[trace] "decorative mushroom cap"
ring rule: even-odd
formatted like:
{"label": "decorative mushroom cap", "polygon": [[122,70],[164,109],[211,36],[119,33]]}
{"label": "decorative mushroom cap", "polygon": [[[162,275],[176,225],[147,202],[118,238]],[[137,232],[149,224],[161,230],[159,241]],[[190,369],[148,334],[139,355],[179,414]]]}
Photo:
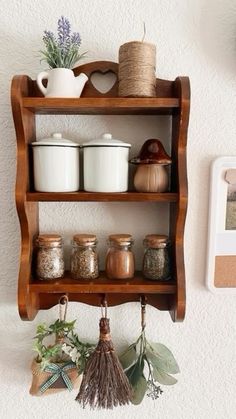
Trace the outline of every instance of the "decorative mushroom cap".
{"label": "decorative mushroom cap", "polygon": [[142,147],[138,156],[130,160],[131,163],[138,164],[160,164],[167,165],[172,163],[172,161],[170,157],[166,152],[160,140],[156,139],[149,139],[147,140],[146,140]]}

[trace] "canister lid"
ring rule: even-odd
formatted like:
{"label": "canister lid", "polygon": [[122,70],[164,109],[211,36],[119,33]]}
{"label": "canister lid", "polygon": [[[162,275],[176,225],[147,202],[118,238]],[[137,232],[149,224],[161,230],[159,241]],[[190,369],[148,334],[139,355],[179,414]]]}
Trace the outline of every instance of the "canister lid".
{"label": "canister lid", "polygon": [[165,235],[149,234],[145,236],[144,243],[146,245],[153,248],[164,247],[166,246],[169,240],[168,236]]}
{"label": "canister lid", "polygon": [[132,242],[133,241],[132,236],[133,235],[127,234],[111,234],[113,235],[109,235],[109,240],[114,242],[118,244],[128,244]]}
{"label": "canister lid", "polygon": [[52,146],[73,147],[79,147],[79,144],[72,141],[68,139],[62,138],[62,134],[58,132],[52,134],[51,137],[39,140],[38,140],[30,145],[35,146]]}
{"label": "canister lid", "polygon": [[96,241],[96,235],[90,234],[77,234],[73,236],[73,238],[74,242],[78,244],[82,244],[87,245],[91,243],[95,243]]}
{"label": "canister lid", "polygon": [[131,147],[131,144],[123,142],[123,141],[116,139],[113,138],[111,133],[104,133],[101,138],[91,140],[82,144],[81,146],[84,147],[101,147],[99,146],[108,147],[122,147],[127,148]]}
{"label": "canister lid", "polygon": [[56,234],[41,234],[43,235],[39,235],[37,240],[38,240],[39,243],[54,243],[52,242],[60,243],[62,241],[62,237],[60,235]]}

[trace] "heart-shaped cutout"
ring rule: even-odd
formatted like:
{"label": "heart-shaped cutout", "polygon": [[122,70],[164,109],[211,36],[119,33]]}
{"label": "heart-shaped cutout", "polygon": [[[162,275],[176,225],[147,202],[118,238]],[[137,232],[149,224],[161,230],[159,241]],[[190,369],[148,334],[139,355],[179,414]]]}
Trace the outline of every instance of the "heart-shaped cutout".
{"label": "heart-shaped cutout", "polygon": [[90,78],[90,80],[95,89],[99,92],[103,94],[107,93],[112,89],[115,84],[117,80],[117,77],[115,73],[111,71],[106,71],[108,72],[103,73],[100,71],[95,71],[97,72],[93,72]]}

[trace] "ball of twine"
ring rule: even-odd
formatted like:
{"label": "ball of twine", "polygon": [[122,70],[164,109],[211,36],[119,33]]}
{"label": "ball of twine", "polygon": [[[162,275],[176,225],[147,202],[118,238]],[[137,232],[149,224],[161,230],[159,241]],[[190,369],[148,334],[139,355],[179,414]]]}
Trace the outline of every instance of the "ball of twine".
{"label": "ball of twine", "polygon": [[119,84],[119,96],[128,97],[156,97],[156,78],[155,74],[156,58],[156,49],[155,45],[144,42],[133,41],[122,45],[119,50],[119,70],[118,74]]}

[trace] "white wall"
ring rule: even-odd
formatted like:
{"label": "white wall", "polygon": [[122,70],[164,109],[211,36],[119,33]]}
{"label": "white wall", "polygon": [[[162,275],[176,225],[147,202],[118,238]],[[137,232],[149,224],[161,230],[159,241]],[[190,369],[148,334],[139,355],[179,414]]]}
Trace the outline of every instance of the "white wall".
{"label": "white wall", "polygon": [[[1,202],[0,247],[1,251],[0,312],[0,382],[0,418],[14,419],[73,418],[119,418],[124,414],[127,418],[200,419],[234,419],[236,415],[235,385],[236,323],[235,298],[229,296],[223,297],[210,294],[204,285],[210,162],[217,156],[235,154],[236,68],[236,5],[234,0],[171,0],[148,1],[134,0],[95,1],[77,0],[40,0],[0,0],[0,125],[1,171],[0,178]],[[142,38],[142,21],[146,22],[147,40],[157,44],[157,73],[160,78],[173,79],[179,75],[189,75],[191,80],[192,96],[188,146],[189,207],[186,227],[185,242],[187,284],[187,315],[184,324],[173,324],[168,315],[148,306],[147,334],[151,340],[163,342],[172,349],[181,367],[178,385],[166,388],[161,398],[155,402],[146,397],[140,407],[131,406],[109,412],[97,412],[83,411],[74,401],[75,394],[61,394],[46,398],[34,398],[28,395],[31,378],[29,366],[32,355],[31,346],[36,324],[43,320],[52,321],[57,315],[57,308],[39,314],[34,322],[22,322],[17,314],[16,297],[19,249],[20,242],[19,225],[14,204],[14,189],[16,166],[15,158],[16,152],[15,136],[9,98],[10,81],[14,74],[28,74],[33,78],[44,68],[39,62],[42,30],[55,28],[57,19],[62,14],[69,17],[75,30],[79,28],[83,39],[83,49],[90,51],[88,61],[104,59],[117,61],[118,48],[124,42]],[[57,229],[68,237],[77,230],[97,231],[101,241],[122,222],[123,231],[132,231],[138,243],[146,232],[156,231],[159,227],[156,212],[157,205],[128,204],[43,204],[41,208],[41,230]],[[38,117],[38,136],[42,137],[56,130],[61,130],[63,134],[79,141],[96,136],[110,129],[115,136],[133,142],[133,155],[145,139],[153,135],[168,140],[168,127],[162,120],[156,124],[153,118],[139,120],[134,117]],[[139,305],[134,303],[109,309],[114,343],[118,350],[135,339],[139,331]],[[99,309],[71,302],[69,318],[78,318],[78,326],[81,337],[96,340],[98,332]],[[133,211],[137,211],[137,225],[132,221]],[[104,216],[109,220],[106,226],[101,222]],[[86,224],[82,217],[85,213],[89,215]],[[137,243],[136,251],[139,255],[142,249]],[[162,207],[158,216],[162,217],[164,211]]]}

